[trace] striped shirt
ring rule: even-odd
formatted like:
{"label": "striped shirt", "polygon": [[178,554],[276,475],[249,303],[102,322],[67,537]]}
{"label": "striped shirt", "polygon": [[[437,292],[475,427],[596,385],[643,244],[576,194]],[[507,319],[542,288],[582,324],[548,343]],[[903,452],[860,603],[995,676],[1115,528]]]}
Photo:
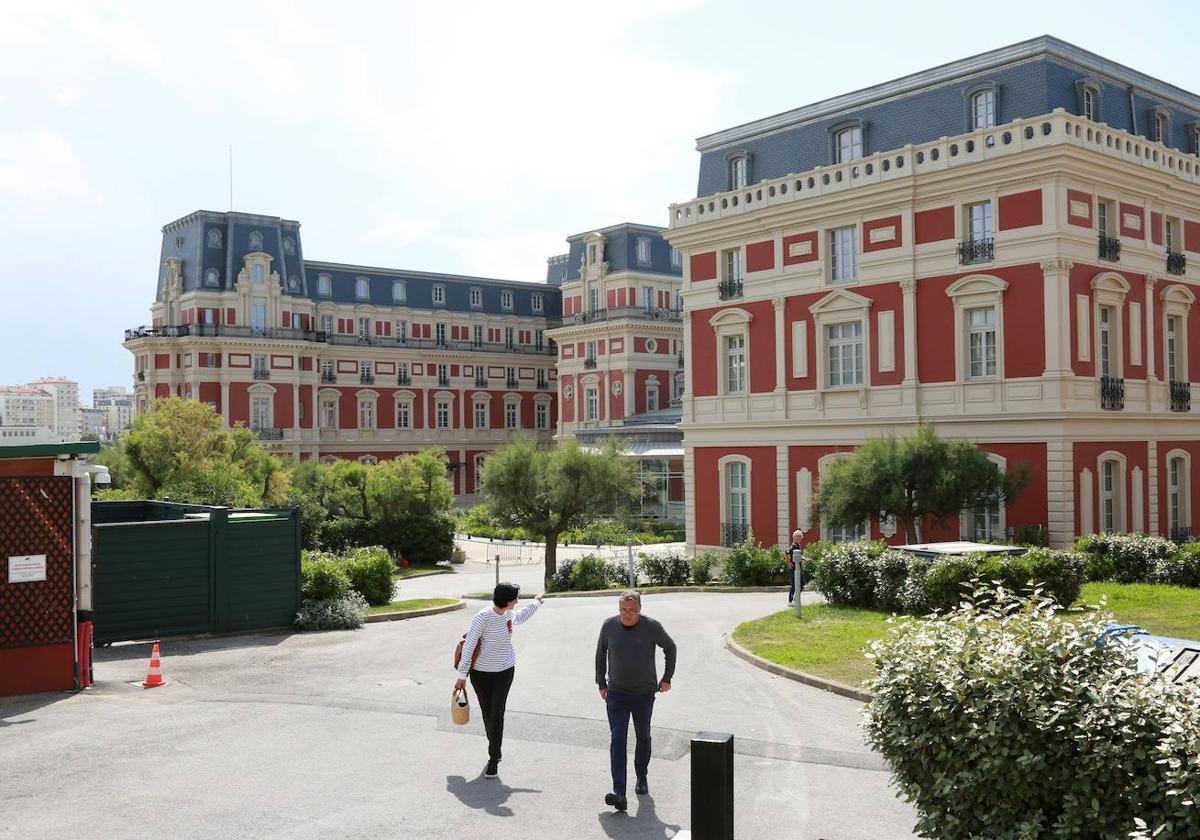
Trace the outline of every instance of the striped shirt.
{"label": "striped shirt", "polygon": [[479,655],[473,669],[484,672],[499,672],[515,666],[516,656],[511,639],[513,626],[524,623],[532,617],[540,605],[536,599],[517,610],[509,610],[499,615],[490,607],[481,610],[472,618],[466,636],[458,672],[459,678],[466,679],[471,668],[471,656],[477,642],[481,640]]}

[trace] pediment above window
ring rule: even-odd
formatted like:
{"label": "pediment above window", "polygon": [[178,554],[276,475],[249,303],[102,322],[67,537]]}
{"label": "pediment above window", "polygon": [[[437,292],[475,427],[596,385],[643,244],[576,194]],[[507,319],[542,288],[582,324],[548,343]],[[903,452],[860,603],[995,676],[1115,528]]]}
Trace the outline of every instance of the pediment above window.
{"label": "pediment above window", "polygon": [[714,327],[744,325],[750,323],[753,318],[752,314],[744,309],[735,307],[724,309],[712,316],[709,320],[710,325]]}
{"label": "pediment above window", "polygon": [[946,289],[946,295],[952,298],[965,295],[980,294],[1001,294],[1008,288],[1008,282],[996,277],[987,275],[970,275],[953,282]]}
{"label": "pediment above window", "polygon": [[870,299],[848,290],[836,290],[826,295],[810,307],[810,312],[815,315],[851,311],[859,311],[869,309],[873,303]]}

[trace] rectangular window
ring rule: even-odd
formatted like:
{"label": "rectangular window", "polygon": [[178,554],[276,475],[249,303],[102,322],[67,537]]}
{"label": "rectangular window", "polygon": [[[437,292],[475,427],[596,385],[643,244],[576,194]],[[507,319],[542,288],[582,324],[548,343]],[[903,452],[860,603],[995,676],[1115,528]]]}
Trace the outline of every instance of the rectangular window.
{"label": "rectangular window", "polygon": [[409,366],[407,362],[402,362],[397,364],[398,374],[398,381],[407,381],[409,378]]}
{"label": "rectangular window", "polygon": [[445,323],[435,323],[435,341],[437,345],[442,346],[446,345],[446,327]]}
{"label": "rectangular window", "polygon": [[321,315],[320,326],[321,331],[327,334],[331,334],[333,331],[333,320],[331,315]]}
{"label": "rectangular window", "polygon": [[1160,113],[1156,113],[1154,117],[1153,126],[1153,140],[1160,143],[1165,143],[1167,138],[1167,118],[1165,114]]}
{"label": "rectangular window", "polygon": [[533,313],[542,313],[544,310],[544,297],[542,293],[536,292],[531,294],[531,308]]}
{"label": "rectangular window", "polygon": [[971,538],[977,542],[985,542],[996,541],[1004,539],[1000,526],[1000,513],[999,504],[993,506],[977,508],[970,511],[971,526],[970,533]]}
{"label": "rectangular window", "polygon": [[474,404],[474,428],[479,429],[486,429],[488,425],[487,416],[487,403],[482,401],[476,401]]}
{"label": "rectangular window", "polygon": [[470,304],[472,308],[482,308],[482,290],[478,288],[470,288]]}
{"label": "rectangular window", "polygon": [[855,386],[864,384],[864,355],[862,325],[860,321],[829,325],[826,328],[828,364],[827,386],[832,387]]}
{"label": "rectangular window", "polygon": [[264,334],[267,328],[266,307],[266,302],[262,300],[254,300],[251,305],[251,326],[253,334]]}
{"label": "rectangular window", "polygon": [[585,342],[585,358],[594,360],[596,356],[597,343],[594,339],[589,341]]}
{"label": "rectangular window", "polygon": [[253,370],[257,373],[265,373],[268,369],[267,367],[266,354],[255,354],[253,357]]}
{"label": "rectangular window", "polygon": [[976,92],[972,97],[972,129],[978,129],[991,128],[995,126],[995,95],[992,89]]}
{"label": "rectangular window", "polygon": [[256,264],[252,266],[251,272],[252,282],[256,284],[259,284],[263,283],[264,277],[264,272],[262,264]]}
{"label": "rectangular window", "polygon": [[545,402],[540,402],[535,405],[535,425],[538,430],[543,430],[548,428],[548,406]]}
{"label": "rectangular window", "polygon": [[991,239],[993,234],[992,219],[992,207],[990,201],[969,204],[966,209],[966,218],[968,239],[972,242],[977,242]]}
{"label": "rectangular window", "polygon": [[517,382],[516,367],[506,367],[506,382],[509,387],[514,387]]}
{"label": "rectangular window", "polygon": [[535,348],[538,352],[544,350],[545,344],[545,339],[544,330],[539,329],[534,331]]}
{"label": "rectangular window", "polygon": [[405,401],[397,404],[396,409],[396,428],[406,429],[411,428],[411,403]]}
{"label": "rectangular window", "polygon": [[600,290],[596,288],[589,288],[589,313],[596,312],[599,308],[599,300]]}
{"label": "rectangular window", "polygon": [[744,334],[725,336],[724,343],[726,394],[741,394],[746,392],[746,338]]}
{"label": "rectangular window", "polygon": [[1097,106],[1096,93],[1094,89],[1089,87],[1084,89],[1083,94],[1083,116],[1087,119],[1093,121],[1098,121],[1097,114]]}
{"label": "rectangular window", "polygon": [[742,188],[747,185],[747,162],[745,156],[739,156],[731,159],[730,166],[729,189],[733,190]]}
{"label": "rectangular window", "polygon": [[361,317],[357,319],[358,328],[357,332],[359,339],[366,340],[370,339],[370,319],[367,317]]}
{"label": "rectangular window", "polygon": [[516,429],[519,424],[519,404],[512,402],[505,403],[505,425],[506,429]]}
{"label": "rectangular window", "polygon": [[851,282],[856,278],[856,267],[855,226],[849,226],[830,230],[830,277],[832,283]]}
{"label": "rectangular window", "polygon": [[840,130],[835,135],[835,163],[842,163],[863,157],[862,129],[858,126],[852,126]]}
{"label": "rectangular window", "polygon": [[251,401],[251,428],[256,431],[268,429],[272,426],[270,417],[271,407],[271,399],[268,397],[254,397]]}
{"label": "rectangular window", "polygon": [[594,388],[588,388],[585,393],[585,421],[595,421],[598,417],[598,391]]}
{"label": "rectangular window", "polygon": [[595,244],[590,244],[588,247],[588,264],[595,264],[597,256],[597,248]]}
{"label": "rectangular window", "polygon": [[393,302],[405,302],[406,298],[406,286],[404,281],[394,280],[392,284],[392,296]]}
{"label": "rectangular window", "polygon": [[637,240],[636,252],[637,261],[642,264],[648,264],[651,262],[650,249],[650,239],[641,238]]}
{"label": "rectangular window", "polygon": [[1166,372],[1168,381],[1179,381],[1177,360],[1179,317],[1171,316],[1166,319],[1165,350],[1166,354]]}
{"label": "rectangular window", "polygon": [[448,365],[440,362],[437,366],[437,375],[439,384],[443,385],[447,385],[449,382]]}
{"label": "rectangular window", "polygon": [[450,426],[450,403],[447,401],[438,401],[436,404],[436,427],[439,429],[448,429]]}
{"label": "rectangular window", "polygon": [[435,284],[432,288],[432,298],[434,304],[445,304],[445,296],[446,290],[444,285],[440,284]]}
{"label": "rectangular window", "polygon": [[504,332],[505,338],[505,345],[506,349],[514,349],[514,329],[511,327],[506,327]]}
{"label": "rectangular window", "polygon": [[394,324],[395,334],[396,340],[403,342],[407,340],[408,335],[407,324],[407,320],[396,320]]}
{"label": "rectangular window", "polygon": [[640,288],[641,300],[641,305],[644,310],[651,310],[653,307],[653,288],[649,286],[643,286]]}
{"label": "rectangular window", "polygon": [[361,300],[365,300],[369,299],[369,280],[364,277],[358,277],[356,280],[356,297]]}
{"label": "rectangular window", "polygon": [[746,526],[749,521],[748,511],[749,503],[748,470],[746,463],[739,461],[731,461],[726,466],[726,515],[728,520],[727,524],[742,527]]}
{"label": "rectangular window", "polygon": [[1115,532],[1117,523],[1116,510],[1116,503],[1117,495],[1115,478],[1116,470],[1116,464],[1112,461],[1106,461],[1102,464],[1101,487],[1101,520],[1103,532],[1110,533]]}
{"label": "rectangular window", "polygon": [[1181,527],[1181,508],[1183,465],[1183,458],[1171,458],[1168,465],[1168,506],[1169,528],[1173,530]]}
{"label": "rectangular window", "polygon": [[658,402],[658,388],[655,386],[651,386],[647,388],[646,395],[646,411],[657,411],[659,407]]}
{"label": "rectangular window", "polygon": [[318,276],[318,294],[321,296],[328,297],[332,295],[331,280],[331,275],[322,274]]}
{"label": "rectangular window", "polygon": [[337,399],[322,399],[320,407],[320,419],[321,427],[327,429],[337,429]]}
{"label": "rectangular window", "polygon": [[679,268],[682,264],[681,252],[676,248],[672,248],[670,254],[670,260],[672,268]]}
{"label": "rectangular window", "polygon": [[1175,235],[1176,226],[1173,219],[1167,218],[1164,223],[1164,231],[1165,247],[1168,252],[1173,252],[1176,250],[1175,245],[1176,236]]}
{"label": "rectangular window", "polygon": [[1097,216],[1098,232],[1101,237],[1108,237],[1115,235],[1115,229],[1112,224],[1111,213],[1111,209],[1108,203],[1104,201],[1097,201]]}
{"label": "rectangular window", "polygon": [[984,378],[997,376],[997,362],[996,353],[997,343],[995,306],[966,310],[969,363],[969,379]]}
{"label": "rectangular window", "polygon": [[370,430],[375,428],[375,401],[368,399],[363,399],[358,402],[358,429]]}
{"label": "rectangular window", "polygon": [[508,290],[501,290],[501,307],[505,310],[513,310],[513,293]]}
{"label": "rectangular window", "polygon": [[484,337],[483,326],[478,324],[473,325],[473,344],[477,347],[481,347],[483,343]]}
{"label": "rectangular window", "polygon": [[1099,312],[1098,347],[1100,371],[1101,376],[1113,376],[1112,344],[1112,311],[1110,307],[1100,307]]}
{"label": "rectangular window", "polygon": [[732,249],[724,252],[724,256],[725,280],[731,282],[740,282],[742,279],[742,262],[740,249]]}

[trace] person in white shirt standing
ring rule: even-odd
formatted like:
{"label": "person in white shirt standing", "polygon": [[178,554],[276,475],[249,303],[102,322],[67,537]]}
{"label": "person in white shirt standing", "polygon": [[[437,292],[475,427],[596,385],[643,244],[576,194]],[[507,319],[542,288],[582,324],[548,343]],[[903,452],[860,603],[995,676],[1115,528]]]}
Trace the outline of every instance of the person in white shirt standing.
{"label": "person in white shirt standing", "polygon": [[513,627],[528,621],[542,604],[544,595],[540,593],[532,602],[517,610],[519,589],[515,584],[504,582],[494,587],[493,606],[479,611],[471,620],[463,647],[455,690],[464,689],[468,676],[476,694],[489,744],[489,758],[483,776],[496,779],[500,762],[506,704],[515,672],[516,656],[511,640]]}

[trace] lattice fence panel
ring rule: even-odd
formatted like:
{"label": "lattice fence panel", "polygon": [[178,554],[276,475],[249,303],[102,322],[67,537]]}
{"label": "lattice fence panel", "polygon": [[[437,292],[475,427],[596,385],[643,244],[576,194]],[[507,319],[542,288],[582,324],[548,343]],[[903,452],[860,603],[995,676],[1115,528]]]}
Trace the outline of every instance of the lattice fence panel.
{"label": "lattice fence panel", "polygon": [[[73,641],[72,615],[73,587],[72,479],[68,477],[31,477],[0,479],[0,624],[0,648],[54,644]],[[8,579],[8,557],[13,556],[46,554],[46,581],[10,583]]]}

